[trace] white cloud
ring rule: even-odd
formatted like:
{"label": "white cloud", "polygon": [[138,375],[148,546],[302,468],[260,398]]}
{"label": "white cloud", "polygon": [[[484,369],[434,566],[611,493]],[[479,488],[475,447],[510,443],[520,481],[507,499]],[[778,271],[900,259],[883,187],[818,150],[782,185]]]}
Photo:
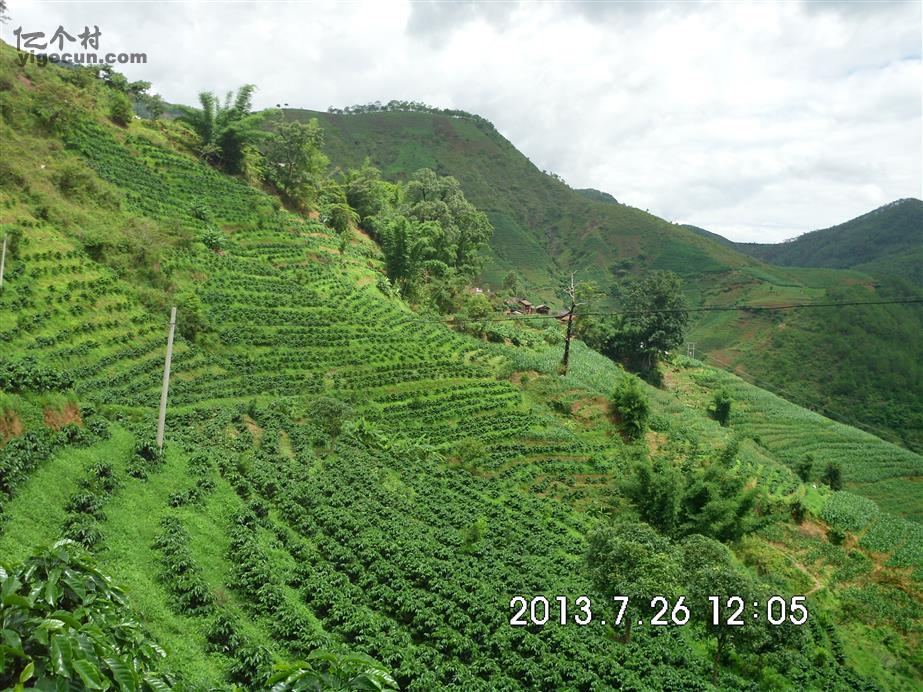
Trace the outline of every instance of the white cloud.
{"label": "white cloud", "polygon": [[103,49],[148,52],[149,65],[125,67],[128,77],[149,79],[168,100],[191,103],[201,89],[227,91],[247,82],[257,83],[259,106],[283,102],[315,109],[401,97],[481,113],[540,167],[558,172],[575,187],[595,187],[671,220],[693,223],[740,240],[772,241],[838,223],[898,197],[921,196],[921,3],[812,3],[400,3],[272,2],[30,3],[13,0],[2,38],[11,43],[13,27],[51,32],[61,23],[73,34],[87,24],[101,26]]}

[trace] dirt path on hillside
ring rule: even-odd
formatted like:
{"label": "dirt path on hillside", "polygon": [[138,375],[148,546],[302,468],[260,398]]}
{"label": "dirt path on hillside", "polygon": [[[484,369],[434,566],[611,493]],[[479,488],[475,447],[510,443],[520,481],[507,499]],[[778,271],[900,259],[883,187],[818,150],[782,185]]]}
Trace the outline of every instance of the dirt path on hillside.
{"label": "dirt path on hillside", "polygon": [[813,585],[804,595],[809,596],[813,594],[825,586],[821,579],[813,573],[801,562],[784,550],[780,544],[770,543],[774,548],[784,555],[793,566],[809,578]]}
{"label": "dirt path on hillside", "polygon": [[812,573],[800,562],[790,557],[791,562],[796,568],[807,576],[812,580],[813,586],[803,595],[808,596],[813,594],[823,587],[824,585],[818,577]]}

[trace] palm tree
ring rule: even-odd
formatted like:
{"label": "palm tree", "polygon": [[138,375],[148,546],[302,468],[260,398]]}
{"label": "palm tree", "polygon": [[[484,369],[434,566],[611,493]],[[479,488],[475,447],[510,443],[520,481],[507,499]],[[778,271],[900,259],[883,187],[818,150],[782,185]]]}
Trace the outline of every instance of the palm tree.
{"label": "palm tree", "polygon": [[271,111],[252,112],[252,97],[256,85],[248,84],[239,88],[235,97],[233,92],[228,92],[222,104],[213,92],[199,93],[200,109],[180,105],[181,113],[177,119],[189,125],[200,139],[200,154],[202,158],[233,173],[238,173],[243,170],[247,146],[269,134],[258,127]]}

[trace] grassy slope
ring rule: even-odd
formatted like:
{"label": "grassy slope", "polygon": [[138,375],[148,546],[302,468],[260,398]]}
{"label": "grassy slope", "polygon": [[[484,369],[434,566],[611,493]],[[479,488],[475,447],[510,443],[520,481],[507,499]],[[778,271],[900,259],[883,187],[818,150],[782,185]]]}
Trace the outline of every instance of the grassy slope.
{"label": "grassy slope", "polygon": [[[127,133],[101,122],[76,129],[69,151],[33,128],[24,111],[37,90],[53,86],[57,71],[33,72],[4,97],[25,117],[4,121],[2,136],[11,153],[2,188],[2,222],[25,229],[25,240],[9,266],[9,285],[0,299],[0,313],[18,317],[0,326],[4,343],[13,354],[30,354],[79,375],[76,396],[126,420],[109,441],[87,450],[63,449],[38,469],[4,510],[0,554],[14,558],[59,534],[66,500],[86,465],[99,457],[112,461],[123,483],[105,508],[103,561],[170,653],[174,667],[202,685],[221,684],[228,659],[204,652],[205,619],[181,614],[159,573],[160,557],[150,547],[162,516],[176,515],[190,534],[192,554],[213,593],[238,617],[248,635],[283,657],[306,652],[280,636],[279,625],[294,622],[324,640],[347,641],[384,658],[403,679],[427,688],[425,668],[440,676],[429,684],[477,687],[479,674],[444,652],[443,614],[466,614],[474,623],[456,631],[498,647],[493,683],[519,687],[538,669],[583,672],[609,682],[641,670],[649,684],[668,686],[681,673],[705,669],[708,655],[693,629],[669,634],[677,658],[662,662],[659,638],[642,633],[612,671],[613,645],[602,629],[545,630],[521,645],[509,640],[504,597],[520,592],[581,593],[590,588],[580,569],[584,533],[607,505],[611,483],[624,473],[632,452],[613,433],[599,399],[624,375],[614,364],[578,346],[568,378],[554,375],[557,349],[490,347],[416,319],[373,288],[379,265],[373,248],[359,242],[341,259],[324,227],[260,210],[272,207],[262,195],[193,162],[166,143],[178,134],[134,123]],[[703,414],[715,384],[733,386],[739,409],[731,426],[752,438],[743,445],[739,460],[778,498],[806,492],[819,518],[831,497],[799,485],[787,467],[810,445],[820,460],[841,458],[851,487],[921,473],[921,458],[809,413],[698,363],[683,363],[669,378],[667,391],[650,390],[659,428],[643,444],[653,454],[685,456],[691,432],[704,450],[721,449],[730,435]],[[848,663],[888,688],[911,688],[921,678],[911,653],[918,642],[918,624],[902,630],[894,616],[848,602],[849,587],[864,593],[883,575],[890,580],[872,603],[887,602],[905,589],[919,599],[919,582],[885,561],[904,550],[920,575],[919,536],[900,524],[895,538],[858,570],[835,576],[847,554],[818,535],[761,535],[738,547],[738,557],[780,589],[796,591],[813,583],[793,562],[823,582],[810,604],[840,623]],[[145,482],[124,474],[135,420],[153,419],[162,357],[163,316],[171,286],[195,290],[214,329],[204,349],[179,338],[175,362],[167,464]],[[373,454],[343,439],[331,450],[315,449],[301,441],[304,402],[322,390],[346,400],[365,418],[398,435],[425,436],[448,456],[448,463],[421,462],[383,450]],[[285,603],[272,613],[252,605],[255,594],[233,587],[235,566],[227,552],[233,515],[257,498],[271,509],[257,535]],[[189,486],[189,453],[204,450],[240,471],[214,473],[215,489],[199,504],[172,509],[166,499]],[[202,199],[214,210],[230,244],[223,256],[184,241],[193,199]],[[53,179],[67,160],[84,161],[95,171],[89,191],[65,194]],[[480,516],[490,518],[479,558],[458,551],[459,534]],[[454,466],[454,444],[471,436],[486,443],[485,453],[470,472]],[[361,588],[351,584],[366,554],[374,546],[387,573]],[[3,397],[28,426],[40,425],[41,396]],[[120,266],[118,247],[141,230],[152,240],[133,266]],[[88,253],[95,232],[118,239],[98,263]],[[411,594],[412,613],[395,610],[395,600],[379,596],[387,586]],[[309,501],[314,517],[292,518],[292,502]],[[474,602],[454,592],[478,574]],[[292,496],[305,472],[316,496]],[[731,687],[753,672],[734,668],[724,680]],[[817,647],[836,647],[827,634],[812,632]],[[917,513],[920,505],[908,494],[898,508]],[[885,642],[873,641],[867,626],[892,635]],[[425,584],[432,570],[450,590]],[[352,641],[356,621],[369,639]],[[570,400],[571,415],[551,402]],[[851,541],[875,528],[861,525]]]}
{"label": "grassy slope", "polygon": [[[844,300],[871,300],[916,295],[911,287],[895,288],[890,280],[880,287],[875,277],[884,264],[891,275],[913,265],[913,257],[889,244],[888,255],[849,271],[779,268],[746,258],[734,244],[703,236],[699,230],[670,224],[643,211],[604,199],[601,195],[572,189],[538,169],[497,132],[468,119],[425,113],[333,114],[293,110],[285,117],[319,118],[325,129],[327,150],[336,166],[357,166],[367,156],[391,178],[402,178],[423,165],[459,178],[467,196],[488,213],[496,229],[485,279],[496,288],[507,270],[513,267],[528,280],[530,297],[557,304],[562,300],[554,291],[566,270],[579,269],[579,279],[596,281],[605,290],[623,275],[664,268],[682,274],[693,305],[747,303],[761,305]],[[914,336],[923,328],[923,308],[890,306],[853,309],[848,316],[856,326],[846,325],[845,313],[713,313],[696,316],[689,340],[697,343],[697,353],[712,356],[716,364],[750,373],[802,405],[820,407],[841,419],[862,424],[918,451],[923,450],[923,414],[915,404],[923,398],[923,358]],[[874,212],[844,226],[869,218],[894,218],[894,235],[919,250],[911,235],[921,202],[911,200],[876,216]],[[845,327],[834,335],[843,347],[834,347],[827,325],[832,317]],[[866,223],[850,234],[858,239],[847,252],[860,253]],[[868,373],[868,376],[831,377],[830,372]]]}
{"label": "grassy slope", "polygon": [[496,287],[508,269],[517,269],[539,289],[535,293],[550,297],[554,294],[540,289],[558,284],[562,271],[580,269],[582,277],[608,285],[619,268],[612,265],[627,258],[639,267],[673,269],[690,276],[723,271],[749,262],[745,257],[702,240],[692,233],[638,209],[590,199],[540,171],[497,132],[468,119],[425,113],[385,113],[352,116],[291,110],[286,117],[319,118],[325,128],[326,148],[336,166],[356,166],[367,156],[388,176],[399,178],[427,165],[442,174],[458,177],[468,198],[489,215],[496,229],[492,245],[494,256],[485,278]]}
{"label": "grassy slope", "polygon": [[[875,263],[887,266],[909,252],[918,255],[923,245],[923,201],[911,198],[894,202],[833,227],[806,233],[789,242],[774,244],[734,244],[740,251],[775,264],[791,266],[843,268],[860,267]],[[923,286],[923,277],[918,266],[916,274],[906,277]]]}

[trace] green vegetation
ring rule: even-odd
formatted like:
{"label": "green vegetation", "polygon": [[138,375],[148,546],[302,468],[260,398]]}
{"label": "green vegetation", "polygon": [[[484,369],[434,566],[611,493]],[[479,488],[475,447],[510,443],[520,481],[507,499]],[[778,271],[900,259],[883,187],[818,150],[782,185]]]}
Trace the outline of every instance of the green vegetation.
{"label": "green vegetation", "polygon": [[36,687],[42,689],[77,687],[84,689],[160,690],[167,687],[169,681],[161,678],[156,672],[166,654],[149,636],[132,614],[126,596],[97,569],[92,558],[72,542],[65,540],[41,551],[20,565],[0,567],[0,588],[3,606],[0,612],[3,640],[0,650],[0,683],[6,688]]}
{"label": "green vegetation", "polygon": [[[723,426],[727,426],[730,420],[730,416],[732,407],[732,399],[727,391],[721,389],[716,392],[709,410],[709,414]],[[803,477],[803,480],[807,480],[807,477]],[[801,468],[799,466],[799,475]]]}
{"label": "green vegetation", "polygon": [[612,394],[610,402],[612,415],[618,420],[621,429],[628,438],[636,439],[642,435],[646,429],[650,411],[649,405],[640,383],[636,378],[625,378],[617,386]]}
{"label": "green vegetation", "polygon": [[[466,292],[487,228],[467,189],[430,171],[398,186],[363,165],[317,187],[318,218],[288,211],[278,199],[200,160],[201,143],[181,122],[132,119],[125,129],[109,122],[110,85],[69,70],[19,66],[5,46],[0,54],[2,99],[0,224],[19,231],[0,302],[0,343],[0,555],[24,586],[4,587],[1,619],[31,624],[17,633],[23,643],[57,614],[46,602],[54,568],[28,572],[35,549],[67,546],[87,574],[110,575],[115,623],[132,623],[140,650],[167,656],[137,657],[109,625],[93,632],[100,648],[70,650],[79,662],[64,671],[76,685],[129,678],[106,652],[114,648],[135,667],[139,688],[150,674],[177,688],[296,689],[320,685],[394,689],[691,689],[919,688],[923,673],[918,651],[923,554],[919,499],[911,481],[923,474],[919,455],[790,403],[721,370],[658,350],[661,388],[652,387],[576,340],[567,376],[558,375],[563,325],[532,321],[486,322],[496,304]],[[439,288],[463,305],[467,333],[451,330],[431,307],[440,303],[427,272],[397,289],[415,297],[416,313],[387,277],[396,262],[384,238],[392,221],[433,232],[429,252],[455,280]],[[764,597],[805,595],[811,616],[804,626],[715,627],[709,619],[708,595]],[[592,624],[510,626],[510,601],[516,595],[592,599]],[[685,626],[650,627],[648,600],[630,606],[647,624],[604,625],[609,596],[622,593],[684,601],[691,617]],[[3,685],[28,684],[55,667],[56,654],[39,639],[20,655],[3,636]],[[150,440],[159,400],[166,319],[172,304],[179,307],[164,451]],[[811,454],[814,474],[838,462],[845,492],[801,482],[794,470]],[[626,440],[613,425],[608,397],[631,390],[624,411],[647,410]],[[720,390],[734,402],[726,427],[706,414]],[[339,205],[356,216],[367,236],[329,213]],[[483,123],[458,117],[477,132],[498,141]],[[47,580],[39,590],[26,587],[26,575]],[[448,117],[397,111],[383,117]],[[55,110],[62,96],[74,104],[70,112]],[[790,519],[795,502],[802,508],[801,525]],[[422,152],[410,172],[427,167]]]}
{"label": "green vegetation", "polygon": [[288,202],[298,209],[305,210],[310,209],[316,201],[321,187],[324,173],[329,161],[321,151],[323,140],[322,130],[315,119],[306,124],[301,122],[283,123],[277,127],[267,146],[266,163],[269,172],[267,176]]}
{"label": "green vegetation", "polygon": [[682,292],[682,281],[673,272],[653,271],[642,279],[628,282],[622,291],[622,312],[611,317],[582,319],[579,332],[589,345],[602,353],[634,370],[644,372],[646,377],[656,377],[657,362],[672,349],[683,343],[689,318],[686,300]]}
{"label": "green vegetation", "polygon": [[[919,260],[921,249],[921,226],[923,222],[923,201],[911,198],[896,201],[834,227],[807,233],[787,242],[775,244],[734,244],[738,249],[745,253],[774,264],[803,267],[829,267],[866,269],[873,275],[894,274],[923,287],[923,272],[913,258]],[[911,268],[915,262],[916,267],[907,274],[900,271],[904,267]]]}
{"label": "green vegetation", "polygon": [[[231,173],[241,173],[248,169],[248,159],[254,156],[254,146],[264,133],[259,127],[268,113],[253,113],[251,102],[256,86],[249,84],[238,89],[236,96],[228,91],[223,104],[213,92],[203,92],[199,94],[200,109],[180,105],[179,120],[189,125],[198,138],[197,146],[201,157],[205,160],[219,165]],[[283,140],[290,139],[289,132],[285,131],[278,136]]]}
{"label": "green vegetation", "polygon": [[[673,224],[599,194],[571,189],[559,179],[540,170],[483,119],[463,112],[443,111],[418,104],[397,102],[321,112],[285,110],[286,118],[319,121],[325,132],[325,154],[341,169],[358,168],[368,159],[389,181],[405,180],[423,166],[458,180],[467,199],[486,213],[494,229],[481,279],[496,290],[504,289],[504,279],[513,270],[522,278],[516,294],[563,308],[564,295],[554,289],[568,272],[577,271],[578,281],[594,282],[606,291],[631,276],[644,277],[657,269],[680,274],[689,306],[744,304],[767,306],[800,303],[920,298],[919,284],[908,284],[923,265],[919,236],[921,202],[908,199],[865,216],[854,242],[844,243],[852,264],[819,264],[811,266],[847,266],[855,269],[805,269],[773,267],[747,256],[750,248],[699,234],[698,230]],[[801,311],[692,313],[686,340],[696,343],[696,353],[729,370],[738,369],[787,398],[920,452],[923,448],[923,427],[917,402],[923,399],[923,308],[919,305],[887,305]],[[890,249],[880,257],[869,249],[872,237]],[[801,256],[799,241],[773,246]],[[609,295],[600,309],[622,307],[616,295]],[[863,256],[879,258],[861,265]]]}

